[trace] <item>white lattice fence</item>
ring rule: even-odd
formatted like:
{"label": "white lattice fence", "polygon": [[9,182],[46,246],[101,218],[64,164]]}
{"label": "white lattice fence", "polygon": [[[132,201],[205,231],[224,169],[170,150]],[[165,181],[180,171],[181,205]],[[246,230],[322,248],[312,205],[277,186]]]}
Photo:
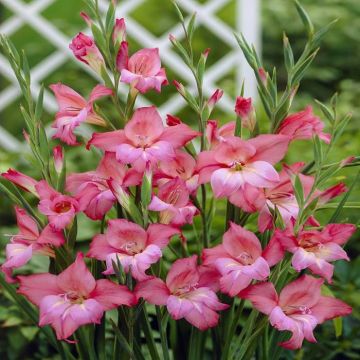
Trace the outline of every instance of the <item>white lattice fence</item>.
{"label": "white lattice fence", "polygon": [[[238,88],[242,80],[246,79],[246,91],[248,95],[254,96],[256,92],[256,86],[250,70],[247,66],[233,36],[233,31],[240,31],[244,33],[247,39],[259,48],[259,0],[208,0],[204,5],[194,0],[177,0],[178,5],[187,13],[197,12],[197,26],[202,26],[226,43],[230,50],[208,69],[204,82],[205,95],[210,96],[216,87],[216,82],[231,71],[236,70],[236,80]],[[38,94],[40,85],[45,78],[57,70],[69,60],[74,61],[84,70],[96,78],[95,74],[85,66],[75,60],[68,46],[71,39],[61,31],[42,14],[50,6],[58,0],[36,0],[26,3],[22,0],[0,0],[0,1],[13,15],[0,25],[0,32],[10,36],[26,24],[33,29],[54,46],[55,50],[31,68],[34,97]],[[131,12],[138,8],[148,0],[121,0],[117,10],[117,17],[126,17],[127,33],[143,47],[159,47],[164,65],[190,84],[190,88],[195,91],[192,78],[180,58],[174,51],[168,37],[169,32],[179,39],[183,37],[181,26],[177,25],[160,36],[155,36],[140,23],[131,16]],[[0,94],[0,112],[14,102],[21,95],[13,74],[4,57],[0,55],[0,73],[11,83]],[[0,146],[9,151],[18,151],[23,145],[0,125]],[[231,27],[216,15],[232,1],[236,1],[236,29]],[[174,113],[178,112],[185,104],[182,98],[175,94],[159,108],[161,114]],[[52,93],[45,91],[44,106],[49,113],[56,112],[56,103]],[[229,94],[225,93],[219,105],[226,111],[231,111],[233,107],[233,101]],[[108,0],[100,0],[100,10],[106,11],[108,4]],[[142,97],[139,101],[139,105],[148,104],[146,98]]]}

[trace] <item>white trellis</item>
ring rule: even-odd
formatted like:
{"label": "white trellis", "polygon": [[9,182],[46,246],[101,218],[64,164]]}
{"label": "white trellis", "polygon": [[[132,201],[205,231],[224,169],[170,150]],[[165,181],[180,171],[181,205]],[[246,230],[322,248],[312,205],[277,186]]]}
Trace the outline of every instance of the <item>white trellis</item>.
{"label": "white trellis", "polygon": [[[239,88],[242,79],[246,80],[246,93],[250,96],[256,96],[256,85],[251,71],[246,64],[233,35],[234,31],[243,32],[248,40],[259,49],[260,40],[259,7],[260,0],[236,0],[236,29],[232,28],[218,17],[216,13],[233,0],[208,0],[205,4],[201,4],[195,0],[177,0],[178,5],[186,12],[190,13],[197,12],[197,25],[201,25],[221,39],[229,46],[230,51],[208,69],[204,81],[205,94],[209,97],[216,87],[215,83],[235,67],[237,73],[236,80]],[[55,47],[56,51],[41,61],[31,69],[32,77],[32,88],[34,96],[38,94],[41,82],[50,74],[70,59],[74,61],[92,76],[96,78],[95,74],[83,64],[75,60],[67,45],[72,41],[41,14],[45,9],[58,0],[34,0],[30,3],[26,3],[21,0],[0,0],[0,2],[12,12],[13,16],[0,25],[0,32],[9,36],[25,24],[37,31]],[[159,37],[154,36],[129,14],[147,0],[122,0],[117,8],[117,17],[126,17],[127,31],[142,47],[158,47],[165,66],[171,69],[191,84],[193,83],[192,78],[180,58],[174,51],[168,39],[169,32],[181,40],[183,35],[181,26],[177,25]],[[10,68],[5,58],[0,55],[0,73],[10,81],[10,85],[0,93],[0,112],[20,96],[20,91]],[[0,125],[0,146],[9,151],[18,151],[23,145]],[[159,110],[162,115],[179,111],[185,104],[183,99],[177,93],[161,106]],[[57,107],[54,97],[49,91],[45,91],[44,104],[45,109],[50,113],[55,112]],[[233,109],[233,100],[225,93],[219,105],[225,112]],[[108,4],[108,0],[100,0],[100,10],[106,11]],[[147,104],[146,98],[139,98],[139,105]],[[190,87],[192,92],[196,89]]]}

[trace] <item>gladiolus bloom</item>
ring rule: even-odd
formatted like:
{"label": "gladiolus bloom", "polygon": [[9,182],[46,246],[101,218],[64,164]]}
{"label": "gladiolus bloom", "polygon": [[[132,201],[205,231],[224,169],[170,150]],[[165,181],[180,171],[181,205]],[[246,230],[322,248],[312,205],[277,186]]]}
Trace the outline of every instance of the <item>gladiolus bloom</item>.
{"label": "gladiolus bloom", "polygon": [[59,107],[59,111],[57,112],[55,121],[52,127],[57,130],[53,138],[57,138],[69,145],[77,145],[76,138],[74,134],[74,129],[84,122],[92,124],[104,126],[106,124],[105,120],[96,114],[93,108],[93,103],[100,98],[112,94],[112,90],[107,88],[102,85],[98,85],[92,90],[88,102],[79,94],[68,86],[58,83],[58,84],[49,85],[56,97]]}
{"label": "gladiolus bloom", "polygon": [[102,68],[105,68],[105,62],[103,57],[95,43],[92,38],[80,32],[73,38],[71,43],[69,46],[76,58],[81,61],[90,66],[97,74],[101,74]]}
{"label": "gladiolus bloom", "polygon": [[115,152],[117,160],[121,163],[126,164],[131,164],[133,168],[140,172],[144,172],[147,162],[154,166],[159,161],[166,161],[174,159],[175,155],[175,149],[180,148],[199,134],[183,123],[175,126],[165,127],[159,114],[155,107],[151,106],[137,109],[132,118],[126,125],[124,129],[111,132],[94,134],[88,143],[88,147],[92,145],[106,151]]}
{"label": "gladiolus bloom", "polygon": [[171,224],[181,226],[187,223],[191,224],[194,216],[198,213],[198,209],[190,202],[189,192],[184,181],[178,177],[167,182],[159,187],[158,194],[153,196],[151,202],[148,207],[149,210],[160,212],[160,222],[164,224]]}
{"label": "gladiolus bloom", "polygon": [[36,190],[39,195],[40,199],[38,207],[39,211],[43,214],[47,216],[50,224],[53,228],[57,230],[61,230],[71,223],[74,217],[79,210],[79,205],[78,201],[74,198],[60,193],[51,188],[48,183],[44,180],[38,182],[36,186]]}
{"label": "gladiolus bloom", "polygon": [[287,136],[279,135],[261,135],[246,141],[234,136],[229,137],[221,143],[213,150],[200,153],[198,159],[199,183],[205,183],[210,181],[215,197],[229,197],[247,183],[253,186],[262,188],[270,187],[279,182],[279,176],[272,165],[281,160],[287,151],[289,139]]}
{"label": "gladiolus bloom", "polygon": [[283,120],[278,130],[278,133],[290,136],[292,140],[299,139],[312,139],[313,135],[318,135],[324,142],[329,143],[331,138],[330,134],[324,133],[323,131],[324,127],[324,123],[316,116],[313,113],[312,107],[308,106],[306,109],[297,113],[289,115],[288,117]]}
{"label": "gladiolus bloom", "polygon": [[291,339],[278,345],[288,349],[296,349],[301,348],[304,338],[311,342],[316,342],[313,332],[314,328],[325,321],[336,317],[349,315],[352,310],[347,304],[335,298],[321,295],[321,287],[323,283],[323,279],[317,279],[307,275],[303,275],[283,288],[279,297],[272,283],[263,283],[250,286],[239,294],[239,297],[250,300],[255,308],[259,311],[269,316],[269,321],[278,331],[290,331],[292,335]]}
{"label": "gladiolus bloom", "polygon": [[138,51],[129,58],[128,57],[128,45],[124,40],[120,46],[119,52],[117,58],[117,66],[119,71],[121,71],[121,81],[130,84],[141,93],[145,93],[149,90],[154,89],[159,92],[161,91],[161,86],[168,84],[165,69],[161,67],[161,62],[159,54],[159,49],[157,48],[142,49]]}
{"label": "gladiolus bloom", "polygon": [[135,279],[139,280],[143,280],[150,277],[145,272],[150,266],[158,261],[162,255],[162,250],[169,242],[171,237],[181,232],[178,229],[167,225],[157,224],[150,224],[146,231],[138,225],[123,219],[109,220],[107,233],[95,236],[90,246],[90,250],[87,255],[96,259],[106,261],[107,269],[102,274],[110,275],[115,273],[113,267],[113,261],[116,265],[118,260],[125,272],[130,272]]}
{"label": "gladiolus bloom", "polygon": [[63,340],[69,338],[80,326],[88,324],[99,324],[104,312],[116,308],[121,305],[132,306],[136,304],[135,296],[125,286],[116,284],[109,280],[103,279],[96,281],[86,266],[83,259],[83,255],[79,253],[74,263],[58,275],[47,273],[38,274],[27,276],[19,276],[20,286],[18,292],[26,297],[34,304],[40,308],[40,315],[39,326],[51,325],[54,329],[58,340]]}
{"label": "gladiolus bloom", "polygon": [[328,224],[322,231],[310,230],[301,230],[297,236],[294,235],[291,227],[283,231],[278,229],[276,230],[265,251],[265,256],[268,260],[273,265],[282,259],[285,251],[293,252],[292,265],[295,270],[299,272],[307,268],[314,274],[322,276],[330,283],[333,275],[334,267],[330,262],[342,259],[349,260],[348,256],[341,246],[349,239],[356,230],[356,226],[352,224]]}
{"label": "gladiolus bloom", "polygon": [[27,214],[24,210],[18,207],[15,207],[17,223],[19,230],[19,234],[11,236],[10,243],[6,245],[6,260],[1,267],[7,278],[7,281],[11,282],[15,281],[11,277],[12,269],[21,267],[31,259],[33,254],[36,253],[48,256],[54,256],[54,252],[51,246],[59,247],[66,241],[62,233],[62,232],[54,230],[51,226],[47,225],[40,234],[37,224],[34,219]]}
{"label": "gladiolus bloom", "polygon": [[169,271],[165,282],[158,278],[154,278],[138,283],[135,288],[135,293],[137,298],[143,298],[151,304],[167,306],[169,312],[173,319],[177,320],[184,318],[191,324],[201,330],[205,330],[217,325],[219,316],[216,311],[225,310],[229,306],[220,302],[217,297],[215,291],[211,288],[213,281],[206,276],[202,276],[200,269],[197,265],[197,255],[188,258],[180,259],[174,262]]}
{"label": "gladiolus bloom", "polygon": [[204,249],[202,254],[204,265],[210,265],[216,268],[221,275],[220,282],[220,287],[221,291],[230,295],[234,296],[249,285],[254,280],[264,280],[269,276],[270,270],[269,265],[262,255],[261,245],[257,237],[251,232],[234,223],[230,223],[230,229],[224,234],[222,244],[209,249]]}
{"label": "gladiolus bloom", "polygon": [[125,189],[130,186],[137,185],[141,182],[143,175],[132,169],[128,169],[117,161],[114,153],[110,153],[106,152],[97,169],[94,171],[68,175],[66,183],[66,190],[74,195],[79,204],[80,209],[92,220],[101,220],[105,214],[109,211],[116,201],[116,198],[113,193],[108,184],[108,180],[112,180]]}

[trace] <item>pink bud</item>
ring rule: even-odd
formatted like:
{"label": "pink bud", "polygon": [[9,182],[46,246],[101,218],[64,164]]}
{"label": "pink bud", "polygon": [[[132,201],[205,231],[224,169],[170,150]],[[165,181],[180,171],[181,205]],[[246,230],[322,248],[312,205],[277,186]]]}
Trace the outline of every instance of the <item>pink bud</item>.
{"label": "pink bud", "polygon": [[260,78],[264,85],[266,86],[267,82],[267,78],[268,74],[265,70],[264,68],[259,68],[258,71]]}
{"label": "pink bud", "polygon": [[207,103],[207,106],[209,110],[209,112],[210,114],[217,103],[221,98],[223,95],[223,90],[219,89],[217,89],[212,95],[209,99]]}
{"label": "pink bud", "polygon": [[211,48],[207,48],[203,53],[203,55],[206,59],[211,51]]}
{"label": "pink bud", "polygon": [[178,125],[182,123],[181,119],[175,116],[168,114],[166,115],[167,119],[166,122],[168,126],[174,126]]}
{"label": "pink bud", "polygon": [[119,44],[126,40],[126,27],[124,18],[120,18],[122,19],[116,19],[112,38],[114,43],[115,44]]}
{"label": "pink bud", "polygon": [[59,145],[55,147],[54,147],[53,151],[54,163],[55,169],[58,174],[60,174],[63,168],[64,159],[63,148]]}
{"label": "pink bud", "polygon": [[176,41],[176,39],[174,35],[173,34],[169,34],[169,40],[172,42]]}
{"label": "pink bud", "polygon": [[13,169],[8,169],[8,171],[4,173],[1,174],[1,176],[26,191],[32,193],[36,196],[38,196],[37,192],[35,188],[35,187],[38,183],[36,180],[24,174]]}
{"label": "pink bud", "polygon": [[235,107],[235,111],[237,115],[241,118],[242,126],[247,128],[251,131],[253,131],[256,123],[255,111],[252,105],[252,98],[237,97]]}
{"label": "pink bud", "polygon": [[80,32],[76,37],[74,37],[69,47],[73,52],[76,58],[90,66],[96,73],[101,74],[102,67],[105,67],[105,62],[102,55],[96,45],[92,38]]}
{"label": "pink bud", "polygon": [[350,156],[344,159],[340,162],[340,167],[344,167],[344,166],[352,163],[355,159],[355,157],[354,156]]}
{"label": "pink bud", "polygon": [[185,94],[185,90],[184,85],[175,80],[173,80],[173,83],[179,93],[184,96]]}
{"label": "pink bud", "polygon": [[27,130],[23,129],[23,136],[25,140],[29,145],[30,143],[30,135],[25,131]]}
{"label": "pink bud", "polygon": [[91,27],[93,22],[92,21],[88,14],[84,12],[80,12],[80,15],[89,27]]}

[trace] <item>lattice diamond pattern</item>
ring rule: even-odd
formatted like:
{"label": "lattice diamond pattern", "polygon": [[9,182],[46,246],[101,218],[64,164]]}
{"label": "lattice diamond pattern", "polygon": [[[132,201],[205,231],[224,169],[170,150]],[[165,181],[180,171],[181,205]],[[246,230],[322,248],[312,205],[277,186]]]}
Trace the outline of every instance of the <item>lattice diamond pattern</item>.
{"label": "lattice diamond pattern", "polygon": [[[258,6],[259,0],[210,0],[206,2],[193,0],[177,0],[178,5],[188,14],[197,12],[197,25],[204,28],[226,44],[229,51],[216,60],[208,69],[204,82],[205,95],[210,96],[216,87],[217,82],[230,72],[236,73],[237,89],[240,85],[240,81],[245,77],[249,94],[253,95],[255,87],[248,68],[244,67],[244,60],[235,41],[233,34],[234,30],[241,31],[247,35],[248,39],[257,45],[259,32],[258,19]],[[96,75],[86,66],[75,60],[68,46],[71,39],[46,18],[42,13],[57,2],[62,0],[35,0],[26,3],[22,0],[0,0],[0,1],[13,15],[0,25],[0,33],[11,36],[25,25],[29,26],[37,32],[54,47],[55,51],[43,59],[31,69],[33,85],[33,95],[37,95],[41,84],[46,78],[70,60],[74,62],[92,77],[98,80]],[[127,31],[130,37],[136,41],[141,47],[158,47],[165,67],[171,70],[175,77],[182,79],[189,84],[191,90],[195,91],[193,81],[186,67],[173,49],[168,37],[169,32],[179,39],[183,37],[181,26],[177,24],[160,36],[156,36],[130,14],[150,0],[121,0],[117,10],[117,17],[126,17]],[[0,92],[0,112],[17,100],[20,94],[16,81],[5,58],[0,55],[0,74],[9,80],[10,85]],[[174,93],[159,107],[160,114],[177,113],[185,106],[185,102],[178,94]],[[23,145],[0,125],[0,146],[9,151],[18,151]],[[236,11],[236,30],[222,20],[217,13],[233,1]],[[53,94],[46,89],[44,101],[44,108],[49,113],[54,113],[57,107]],[[225,93],[219,105],[223,111],[232,111],[234,94]],[[100,0],[100,9],[105,12],[108,5],[108,0]],[[139,105],[145,105],[150,102],[144,97],[139,97]],[[161,2],[170,0],[157,0]]]}

